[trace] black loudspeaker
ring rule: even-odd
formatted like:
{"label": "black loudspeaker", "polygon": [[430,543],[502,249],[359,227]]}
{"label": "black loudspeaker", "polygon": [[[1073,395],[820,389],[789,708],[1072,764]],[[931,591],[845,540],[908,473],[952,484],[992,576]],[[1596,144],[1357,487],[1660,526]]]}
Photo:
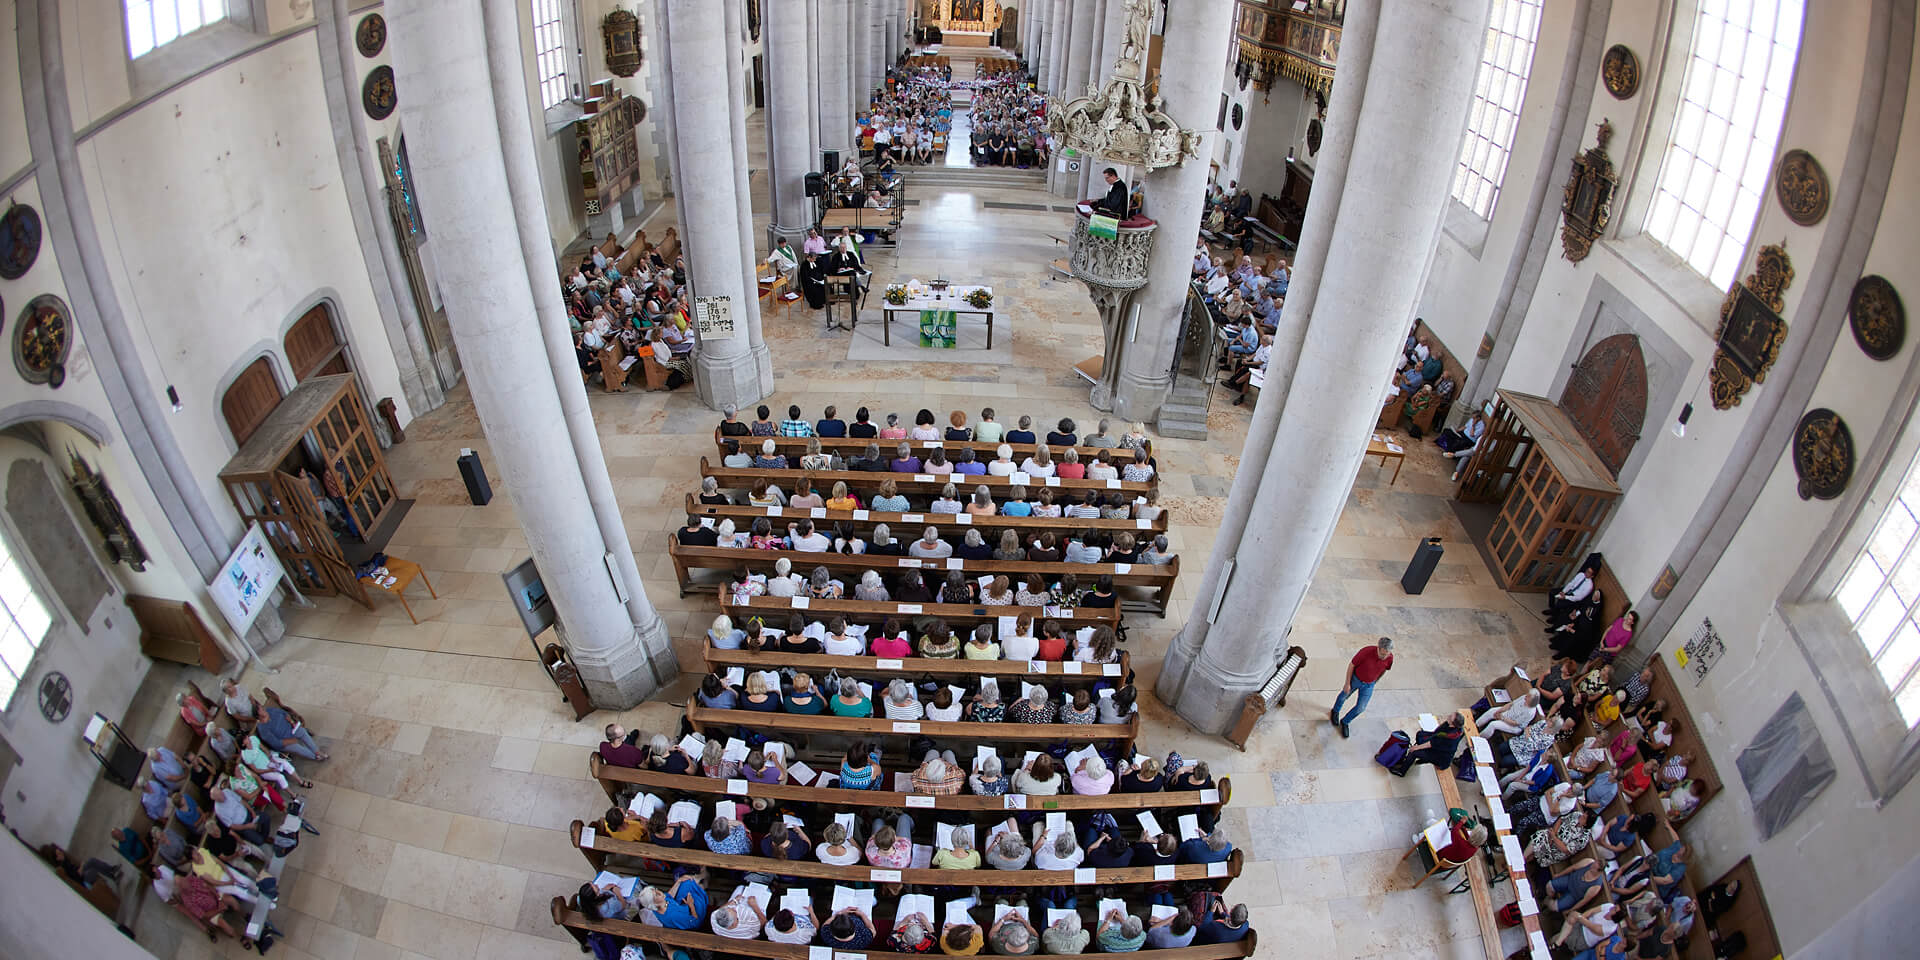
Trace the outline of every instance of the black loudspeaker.
{"label": "black loudspeaker", "polygon": [[825,176],[820,172],[810,172],[805,175],[804,182],[804,192],[807,197],[816,197],[824,195],[826,191]]}
{"label": "black loudspeaker", "polygon": [[489,504],[491,497],[491,488],[483,466],[477,454],[467,449],[457,460],[459,471],[465,484],[472,504],[479,506]]}
{"label": "black loudspeaker", "polygon": [[837,173],[841,166],[840,152],[836,150],[827,150],[823,152],[823,170],[830,174]]}
{"label": "black loudspeaker", "polygon": [[1421,541],[1408,567],[1401,578],[1402,589],[1408,594],[1418,594],[1422,593],[1444,552],[1439,537],[1430,537]]}

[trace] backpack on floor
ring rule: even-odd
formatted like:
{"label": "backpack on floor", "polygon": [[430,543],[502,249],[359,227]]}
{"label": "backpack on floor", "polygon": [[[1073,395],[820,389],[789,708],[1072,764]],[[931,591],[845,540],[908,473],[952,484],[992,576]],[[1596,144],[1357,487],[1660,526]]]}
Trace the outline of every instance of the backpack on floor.
{"label": "backpack on floor", "polygon": [[1393,731],[1377,752],[1375,758],[1376,762],[1391,771],[1396,769],[1410,749],[1410,739],[1404,731]]}

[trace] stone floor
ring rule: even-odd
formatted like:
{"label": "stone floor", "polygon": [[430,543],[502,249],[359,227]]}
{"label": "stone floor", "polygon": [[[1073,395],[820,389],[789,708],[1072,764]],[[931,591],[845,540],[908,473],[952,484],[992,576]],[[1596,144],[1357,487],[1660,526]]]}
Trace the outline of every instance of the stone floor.
{"label": "stone floor", "polygon": [[[370,610],[337,598],[288,614],[288,638],[267,654],[278,673],[247,672],[246,685],[270,685],[301,709],[334,752],[330,762],[303,765],[318,782],[309,810],[324,832],[296,853],[277,922],[289,934],[276,955],[287,960],[574,958],[580,954],[548,920],[548,902],[590,876],[562,828],[604,808],[604,795],[586,776],[586,749],[609,719],[648,731],[672,726],[693,674],[669,695],[626,712],[575,723],[549,685],[497,579],[528,552],[512,506],[518,493],[497,477],[492,505],[469,507],[452,462],[463,446],[494,462],[464,387],[440,410],[414,421],[387,456],[403,496],[416,499],[389,552],[422,563],[441,598],[414,600],[417,625],[387,601]],[[1225,822],[1248,862],[1230,897],[1251,904],[1264,955],[1303,958],[1468,958],[1482,955],[1470,900],[1430,883],[1418,889],[1396,859],[1439,797],[1431,771],[1396,780],[1370,761],[1390,727],[1409,727],[1413,715],[1471,702],[1479,685],[1512,664],[1539,618],[1497,587],[1450,509],[1444,463],[1430,445],[1415,444],[1396,483],[1376,463],[1365,464],[1292,637],[1311,656],[1286,708],[1266,720],[1244,752],[1194,733],[1156,701],[1145,700],[1144,748],[1203,758],[1235,782]],[[1070,366],[1098,350],[1098,319],[1081,288],[1045,277],[1069,221],[1064,213],[987,207],[988,203],[1048,204],[1040,191],[921,192],[896,251],[873,251],[877,280],[938,273],[990,282],[1007,297],[1017,363],[962,371],[944,364],[849,364],[844,332],[828,332],[802,301],[776,307],[762,319],[779,383],[770,404],[798,403],[811,418],[827,403],[903,414],[994,406],[1002,418],[1098,420]],[[664,548],[711,445],[715,416],[687,390],[590,396],[646,591],[667,622],[683,669],[697,669],[697,644],[716,604],[706,595],[678,597]],[[1194,584],[1214,538],[1249,416],[1218,395],[1212,407],[1210,442],[1167,440],[1158,446],[1173,546],[1189,559],[1167,620],[1134,619],[1129,644],[1144,692],[1151,689],[1168,642],[1192,606]],[[1323,721],[1352,650],[1382,633],[1396,637],[1400,660],[1346,741]],[[237,947],[212,948],[169,910],[148,905],[135,924],[140,941],[159,957],[241,956]],[[1449,551],[1424,595],[1404,596],[1396,580],[1418,538],[1442,536]],[[179,672],[156,667],[149,691],[170,689]]]}

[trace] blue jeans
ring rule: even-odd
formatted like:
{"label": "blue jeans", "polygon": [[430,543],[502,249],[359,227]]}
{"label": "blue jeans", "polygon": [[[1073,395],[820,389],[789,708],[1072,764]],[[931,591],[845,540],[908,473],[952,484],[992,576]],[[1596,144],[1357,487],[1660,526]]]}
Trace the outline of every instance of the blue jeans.
{"label": "blue jeans", "polygon": [[[1344,724],[1352,722],[1357,716],[1361,714],[1369,702],[1375,683],[1353,680],[1351,685],[1355,700],[1352,710],[1339,719]],[[1344,689],[1336,698],[1332,713],[1338,714],[1348,694]]]}
{"label": "blue jeans", "polygon": [[290,754],[312,760],[318,760],[318,749],[310,732],[305,727],[292,731],[292,742],[284,743],[274,747],[277,751]]}

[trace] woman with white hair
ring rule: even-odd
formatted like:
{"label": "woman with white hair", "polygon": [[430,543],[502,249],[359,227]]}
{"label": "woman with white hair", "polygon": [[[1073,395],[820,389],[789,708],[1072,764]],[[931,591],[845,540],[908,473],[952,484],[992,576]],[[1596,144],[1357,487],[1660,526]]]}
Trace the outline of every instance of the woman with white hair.
{"label": "woman with white hair", "polygon": [[1012,459],[1013,451],[1010,445],[1003,443],[996,448],[996,458],[987,464],[987,471],[988,475],[1003,477],[1008,477],[1017,471],[1017,466]]}
{"label": "woman with white hair", "polygon": [[788,558],[782,557],[775,561],[773,574],[767,578],[766,595],[773,597],[792,597],[798,595],[803,582],[799,576],[792,574],[792,564]]}
{"label": "woman with white hair", "polygon": [[960,513],[963,505],[957,498],[957,487],[952,483],[947,483],[943,487],[938,497],[931,502],[929,512],[934,514],[953,515]]}
{"label": "woman with white hair", "polygon": [[694,874],[680,876],[668,892],[650,885],[641,888],[634,899],[640,907],[643,922],[670,929],[691,930],[698,928],[709,909],[709,897]]}
{"label": "woman with white hair", "polygon": [[731,517],[721,520],[716,526],[716,546],[727,548],[738,548],[743,546],[744,537],[737,532],[737,528]]}
{"label": "woman with white hair", "polygon": [[1009,910],[987,930],[988,945],[992,953],[997,955],[1018,956],[1032,955],[1038,951],[1040,945],[1038,932],[1021,912]]}
{"label": "woman with white hair", "polygon": [[1137,952],[1145,943],[1145,928],[1140,919],[1119,909],[1111,909],[1101,918],[1096,939],[1103,952]]}
{"label": "woman with white hair", "polygon": [[895,678],[889,683],[883,705],[886,718],[890,720],[910,721],[923,719],[924,711],[911,685],[901,678]]}
{"label": "woman with white hair", "polygon": [[1005,829],[992,837],[983,855],[988,864],[998,870],[1024,870],[1028,864],[1031,852],[1020,835],[1018,829]]}
{"label": "woman with white hair", "polygon": [[970,528],[965,533],[962,544],[956,547],[954,557],[965,560],[986,560],[991,558],[994,548],[986,543],[980,531],[976,528]]}
{"label": "woman with white hair", "polygon": [[998,755],[989,755],[980,762],[979,768],[969,777],[969,786],[972,793],[981,796],[1004,796],[1009,788],[1009,782],[1002,772],[1002,764]]}
{"label": "woman with white hair", "polygon": [[870,569],[862,573],[860,581],[854,588],[854,599],[869,602],[889,602],[890,594],[877,572]]}
{"label": "woman with white hair", "polygon": [[737,761],[724,759],[724,744],[718,739],[709,739],[706,743],[701,755],[701,771],[704,776],[717,779],[730,779],[737,776],[739,765]]}
{"label": "woman with white hair", "polygon": [[935,869],[973,870],[978,868],[982,862],[981,854],[973,845],[971,825],[955,829],[951,834],[951,848],[936,850],[930,865]]}
{"label": "woman with white hair", "polygon": [[1035,835],[1033,846],[1033,868],[1041,870],[1069,870],[1077,868],[1084,858],[1084,852],[1080,849],[1070,826],[1055,836],[1043,821],[1034,823]]}
{"label": "woman with white hair", "polygon": [[1046,953],[1058,955],[1076,955],[1084,952],[1091,939],[1089,932],[1083,929],[1080,917],[1076,911],[1069,910],[1062,913],[1060,919],[1049,925],[1041,934],[1041,942]]}
{"label": "woman with white hair", "polygon": [[1095,754],[1080,761],[1070,779],[1074,794],[1085,796],[1109,794],[1114,786],[1114,775],[1103,758]]}
{"label": "woman with white hair", "polygon": [[889,525],[882,523],[876,525],[866,547],[866,553],[870,555],[883,556],[905,556],[905,546],[892,537]]}
{"label": "woman with white hair", "polygon": [[1020,471],[1031,477],[1043,478],[1055,476],[1057,467],[1051,457],[1049,446],[1043,443],[1036,446],[1035,452],[1023,461]]}
{"label": "woman with white hair", "polygon": [[1051,701],[1047,690],[1042,685],[1031,685],[1025,697],[1010,704],[1007,713],[1007,722],[1037,724],[1050,724],[1056,721],[1057,709]]}
{"label": "woman with white hair", "polygon": [[751,940],[758,938],[764,926],[766,917],[757,900],[748,895],[748,886],[743,884],[733,894],[726,903],[713,911],[710,921],[713,931],[718,935],[732,939]]}
{"label": "woman with white hair", "polygon": [[888,945],[895,953],[926,954],[934,952],[935,941],[932,923],[924,913],[916,912],[896,918],[895,930],[890,937]]}
{"label": "woman with white hair", "polygon": [[953,549],[951,545],[940,538],[938,529],[934,526],[926,526],[922,538],[914,542],[908,549],[908,556],[924,559],[944,559],[952,555]]}
{"label": "woman with white hair", "polygon": [[730,618],[725,613],[715,617],[707,633],[708,643],[716,650],[739,650],[745,632],[735,628]]}
{"label": "woman with white hair", "polygon": [[787,459],[778,453],[776,441],[769,437],[762,442],[760,452],[754,459],[753,466],[758,469],[786,469],[788,465]]}
{"label": "woman with white hair", "polygon": [[1174,555],[1171,551],[1167,535],[1161,534],[1155,536],[1148,547],[1140,553],[1140,562],[1150,565],[1168,565],[1172,562]]}
{"label": "woman with white hair", "polygon": [[1005,705],[1000,701],[997,685],[983,683],[975,701],[971,708],[972,722],[989,723],[1003,722],[1005,715]]}
{"label": "woman with white hair", "polygon": [[711,505],[728,505],[732,503],[731,499],[719,491],[717,479],[711,476],[702,478],[700,493],[698,499],[702,504]]}

